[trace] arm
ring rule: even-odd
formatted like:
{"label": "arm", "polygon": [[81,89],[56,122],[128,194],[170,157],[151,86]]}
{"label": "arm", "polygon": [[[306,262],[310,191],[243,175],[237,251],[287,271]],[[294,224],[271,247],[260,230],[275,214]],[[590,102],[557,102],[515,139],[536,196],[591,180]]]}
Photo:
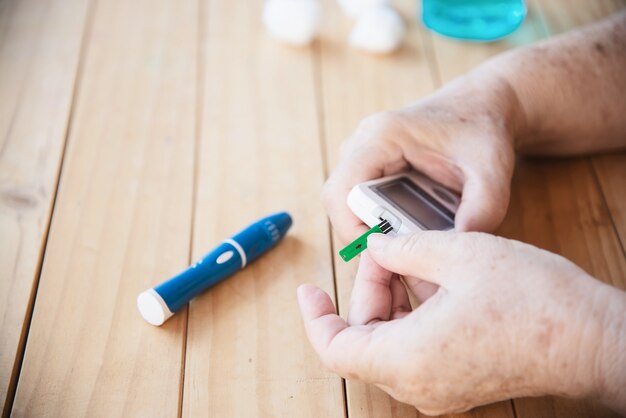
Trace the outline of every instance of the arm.
{"label": "arm", "polygon": [[610,150],[626,146],[626,9],[608,19],[579,30],[573,31],[526,48],[515,50],[499,56],[480,67],[476,72],[483,72],[482,77],[500,77],[508,82],[517,97],[511,100],[521,106],[515,137],[517,150],[522,152],[548,154],[572,154]]}

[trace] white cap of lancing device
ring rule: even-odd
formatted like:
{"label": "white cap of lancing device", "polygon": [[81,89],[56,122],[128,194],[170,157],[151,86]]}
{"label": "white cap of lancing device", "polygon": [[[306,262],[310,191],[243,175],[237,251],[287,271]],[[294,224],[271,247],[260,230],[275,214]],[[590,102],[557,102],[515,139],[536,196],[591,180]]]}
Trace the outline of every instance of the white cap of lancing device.
{"label": "white cap of lancing device", "polygon": [[156,326],[160,326],[174,314],[172,313],[163,299],[154,289],[148,289],[137,296],[137,307],[142,317],[149,323]]}

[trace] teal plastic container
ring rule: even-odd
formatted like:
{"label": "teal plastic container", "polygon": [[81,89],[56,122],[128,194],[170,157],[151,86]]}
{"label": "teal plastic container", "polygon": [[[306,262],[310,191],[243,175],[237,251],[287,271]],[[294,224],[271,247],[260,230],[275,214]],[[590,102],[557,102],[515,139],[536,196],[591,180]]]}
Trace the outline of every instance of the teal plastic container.
{"label": "teal plastic container", "polygon": [[422,18],[425,26],[437,33],[445,36],[472,41],[492,41],[506,36],[515,31],[522,23],[526,15],[527,10],[524,0],[423,0]]}

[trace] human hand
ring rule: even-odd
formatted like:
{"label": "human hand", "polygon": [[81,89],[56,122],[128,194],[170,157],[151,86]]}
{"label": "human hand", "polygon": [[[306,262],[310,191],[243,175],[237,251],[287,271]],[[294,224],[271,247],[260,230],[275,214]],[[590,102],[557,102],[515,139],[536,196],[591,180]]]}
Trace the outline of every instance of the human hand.
{"label": "human hand", "polygon": [[[367,251],[363,254],[356,278],[347,322],[337,315],[330,297],[315,286],[303,285],[297,291],[308,338],[325,365],[342,376],[375,384],[395,398],[429,414],[463,411],[475,406],[513,397],[552,394],[576,397],[591,395],[601,396],[601,387],[618,390],[612,401],[605,393],[607,402],[624,408],[624,396],[616,402],[625,379],[624,343],[626,298],[624,293],[593,279],[582,270],[564,258],[529,245],[481,233],[464,233],[431,231],[393,238],[380,234],[370,236]],[[402,275],[409,291],[416,295],[422,304],[412,311],[407,291],[397,274]],[[430,290],[424,291],[424,284],[440,286],[432,297]]]}
{"label": "human hand", "polygon": [[426,99],[401,109],[377,114],[363,120],[354,134],[343,144],[341,160],[325,185],[323,193],[326,208],[334,228],[344,241],[351,241],[367,229],[347,206],[346,199],[352,187],[364,181],[398,173],[409,168],[415,168],[448,187],[462,193],[462,201],[456,216],[456,230],[492,231],[502,222],[508,206],[510,183],[514,166],[513,135],[520,124],[516,98],[511,88],[499,79],[478,73],[456,80]]}

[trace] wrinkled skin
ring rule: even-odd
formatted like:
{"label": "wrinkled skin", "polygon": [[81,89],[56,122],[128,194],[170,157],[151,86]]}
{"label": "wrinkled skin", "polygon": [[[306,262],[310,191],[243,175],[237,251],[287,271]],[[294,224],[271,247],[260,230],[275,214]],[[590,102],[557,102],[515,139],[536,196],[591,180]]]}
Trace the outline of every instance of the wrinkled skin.
{"label": "wrinkled skin", "polygon": [[345,142],[342,149],[343,157],[325,185],[323,195],[327,211],[334,227],[344,241],[349,241],[364,231],[362,222],[352,214],[345,202],[345,198],[352,187],[364,181],[398,173],[409,168],[420,170],[432,178],[462,194],[462,201],[456,217],[456,230],[492,231],[500,224],[507,210],[515,157],[512,132],[516,129],[518,116],[513,114],[515,99],[512,91],[503,81],[491,91],[481,91],[479,79],[456,81],[425,100],[401,109],[376,114],[363,120],[352,137]]}
{"label": "wrinkled skin", "polygon": [[[472,231],[492,232],[505,218],[516,152],[547,155],[573,155],[614,150],[626,147],[626,70],[626,10],[595,25],[497,56],[428,97],[404,108],[380,113],[366,118],[342,147],[342,157],[324,187],[323,197],[332,225],[343,241],[349,242],[367,229],[345,204],[348,193],[358,183],[414,168],[462,194],[462,201],[455,218],[455,232],[425,232],[383,243],[375,236],[360,261],[347,322],[336,315],[330,298],[318,288],[306,285],[299,288],[299,302],[309,338],[325,365],[343,376],[374,383],[398,399],[430,414],[464,410],[473,406],[517,396],[551,394],[575,397],[593,396],[626,416],[626,293],[598,282],[564,258],[528,245]],[[406,291],[423,303],[412,312]],[[404,275],[405,287],[397,275]]]}
{"label": "wrinkled skin", "polygon": [[[595,393],[598,378],[604,371],[596,367],[607,356],[601,343],[606,319],[604,305],[611,303],[626,307],[623,294],[611,294],[616,290],[598,282],[564,258],[529,245],[481,233],[426,232],[394,238],[378,234],[371,236],[357,273],[347,322],[337,315],[329,296],[314,286],[304,285],[299,288],[298,295],[308,337],[326,367],[348,379],[356,379],[375,384],[398,400],[413,405],[423,413],[436,414],[463,411],[478,405],[515,397],[550,393],[578,397]],[[416,310],[411,309],[407,291],[413,293],[422,303]],[[439,285],[435,293],[423,292],[424,283]],[[405,277],[406,289],[397,275]]]}

